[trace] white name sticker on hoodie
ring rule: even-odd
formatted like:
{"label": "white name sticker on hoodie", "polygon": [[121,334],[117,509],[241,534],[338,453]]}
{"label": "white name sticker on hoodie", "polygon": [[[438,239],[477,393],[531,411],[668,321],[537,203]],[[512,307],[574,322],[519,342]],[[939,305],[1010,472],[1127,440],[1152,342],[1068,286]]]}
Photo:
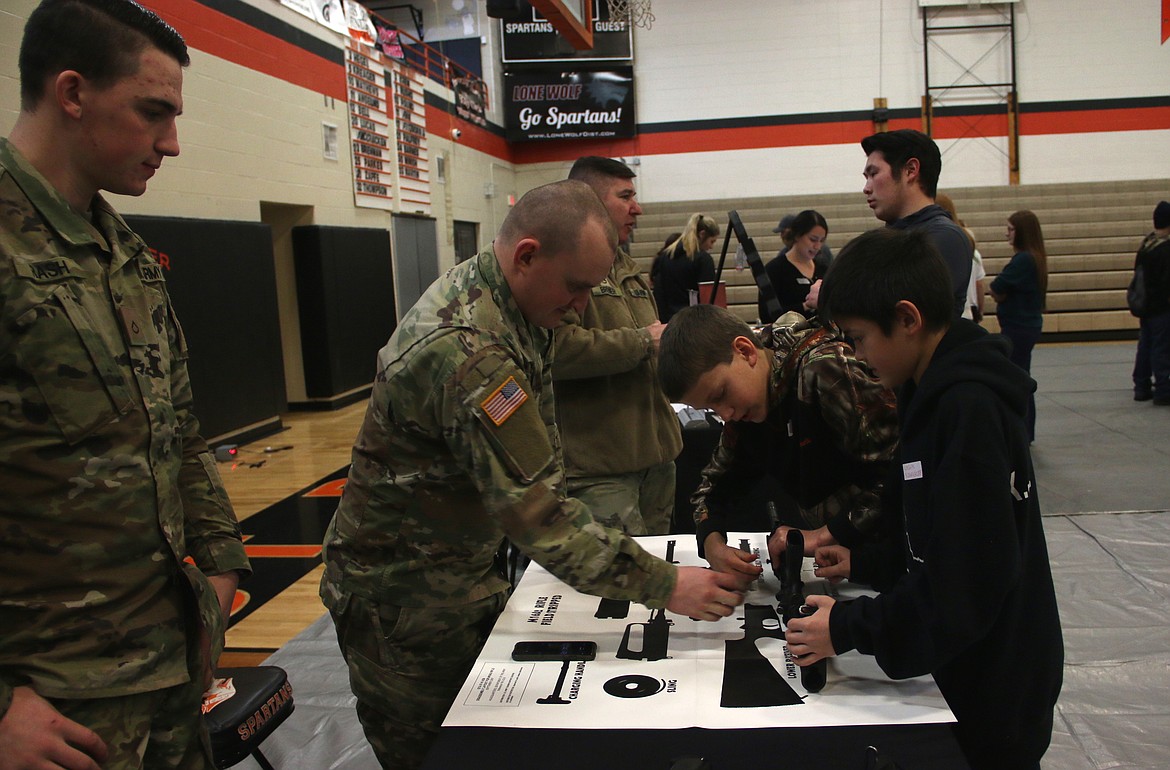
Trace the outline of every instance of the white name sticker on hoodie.
{"label": "white name sticker on hoodie", "polygon": [[906,480],[919,479],[923,477],[923,471],[921,461],[915,461],[903,464],[903,479]]}

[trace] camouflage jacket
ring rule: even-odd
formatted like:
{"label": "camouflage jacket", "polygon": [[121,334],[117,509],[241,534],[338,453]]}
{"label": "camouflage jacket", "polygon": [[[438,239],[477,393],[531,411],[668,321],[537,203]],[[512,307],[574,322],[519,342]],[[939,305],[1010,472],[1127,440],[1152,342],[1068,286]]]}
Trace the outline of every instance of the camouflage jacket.
{"label": "camouflage jacket", "polygon": [[875,529],[880,512],[880,486],[889,462],[896,451],[898,431],[895,398],[857,358],[836,327],[822,328],[818,323],[792,311],[758,333],[763,345],[772,352],[772,369],[769,382],[767,419],[764,423],[727,422],[711,460],[702,473],[700,483],[693,497],[700,548],[710,531],[724,531],[720,523],[720,492],[744,487],[762,474],[771,473],[798,505],[806,527],[817,528],[828,522],[833,535],[843,544],[850,544]]}
{"label": "camouflage jacket", "polygon": [[350,594],[401,606],[458,606],[509,590],[509,583],[493,563],[506,535],[524,553],[579,590],[612,598],[637,600],[653,608],[664,607],[674,586],[676,568],[648,554],[625,534],[599,526],[581,502],[564,496],[565,482],[551,380],[552,334],[525,321],[499,268],[492,248],[440,276],[405,316],[379,356],[372,396],[352,453],[353,462],[337,512],[325,536],[322,599],[332,611],[343,612]]}
{"label": "camouflage jacket", "polygon": [[212,639],[221,647],[223,626],[214,592],[203,575],[247,569],[237,521],[193,413],[185,342],[173,313],[160,268],[143,243],[99,195],[92,202],[92,221],[79,216],[6,140],[0,140],[0,491],[0,714],[7,708],[13,685],[29,684],[45,697],[101,697],[149,691],[187,681],[186,642],[196,637],[197,621],[186,616],[192,590]]}
{"label": "camouflage jacket", "polygon": [[570,311],[555,332],[556,350],[553,372],[557,393],[558,423],[563,434],[566,470],[570,478],[634,472],[676,459],[683,446],[678,418],[658,385],[653,343],[645,327],[658,321],[657,308],[648,286],[636,263],[620,247],[607,280],[594,289],[583,315]]}

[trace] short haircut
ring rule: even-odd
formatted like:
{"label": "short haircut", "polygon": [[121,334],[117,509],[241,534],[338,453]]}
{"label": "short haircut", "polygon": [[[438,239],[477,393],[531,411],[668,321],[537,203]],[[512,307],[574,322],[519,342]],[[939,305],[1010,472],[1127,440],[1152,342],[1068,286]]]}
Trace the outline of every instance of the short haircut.
{"label": "short haircut", "polygon": [[535,188],[525,193],[512,208],[501,225],[497,237],[505,241],[514,242],[526,237],[536,238],[547,256],[557,256],[567,253],[575,253],[580,242],[584,226],[591,220],[597,220],[603,224],[612,248],[617,249],[617,231],[605,207],[589,185],[575,180],[563,180]]}
{"label": "short haircut", "polygon": [[919,162],[919,182],[924,193],[932,199],[936,196],[942,167],[941,154],[937,145],[927,134],[911,129],[900,129],[895,131],[876,133],[863,139],[860,144],[867,156],[876,151],[881,152],[893,175],[898,177],[908,160],[915,157]]}
{"label": "short haircut", "polygon": [[866,232],[850,241],[834,259],[821,287],[818,302],[818,316],[834,322],[842,318],[855,318],[874,322],[886,336],[892,333],[897,302],[904,300],[913,303],[922,315],[925,327],[931,331],[949,328],[953,312],[953,300],[950,274],[937,249],[924,232],[882,228]]}
{"label": "short haircut", "polygon": [[702,376],[719,365],[729,363],[734,355],[733,341],[740,336],[750,339],[758,349],[763,347],[750,327],[729,310],[715,305],[702,304],[684,308],[672,317],[660,340],[658,356],[658,373],[661,386],[668,399],[677,401],[690,391]]}
{"label": "short haircut", "polygon": [[31,14],[26,24],[19,54],[22,110],[33,111],[43,97],[47,79],[67,70],[75,70],[100,88],[106,88],[137,71],[141,54],[151,44],[185,67],[191,62],[185,42],[177,31],[153,12],[130,0],[43,0]]}
{"label": "short haircut", "polygon": [[577,159],[572,166],[567,179],[583,181],[595,189],[599,187],[613,179],[631,179],[637,176],[624,162],[601,156],[584,156]]}

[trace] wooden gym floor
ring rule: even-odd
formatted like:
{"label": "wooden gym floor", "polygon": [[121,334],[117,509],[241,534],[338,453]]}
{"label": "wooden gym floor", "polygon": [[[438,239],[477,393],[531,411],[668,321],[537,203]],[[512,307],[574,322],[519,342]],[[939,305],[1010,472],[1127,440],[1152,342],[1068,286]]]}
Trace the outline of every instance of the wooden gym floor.
{"label": "wooden gym floor", "polygon": [[282,417],[285,430],[241,446],[235,460],[218,465],[241,525],[254,574],[240,586],[220,666],[256,665],[326,612],[318,597],[318,586],[323,568],[320,562],[321,538],[334,512],[350,460],[351,449],[366,408],[365,398],[354,404],[332,412],[293,412]]}

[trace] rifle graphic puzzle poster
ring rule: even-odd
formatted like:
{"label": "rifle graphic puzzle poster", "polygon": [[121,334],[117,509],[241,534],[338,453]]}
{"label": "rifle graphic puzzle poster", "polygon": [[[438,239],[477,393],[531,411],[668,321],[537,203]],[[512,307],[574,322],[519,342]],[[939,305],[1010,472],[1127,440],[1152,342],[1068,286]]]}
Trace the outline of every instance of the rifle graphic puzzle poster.
{"label": "rifle graphic puzzle poster", "polygon": [[[629,602],[602,599],[577,592],[534,563],[529,566],[491,634],[443,725],[452,726],[629,729],[697,727],[717,728],[792,727],[950,722],[955,720],[931,677],[893,682],[883,674],[872,657],[852,652],[828,660],[825,685],[802,684],[801,669],[790,660],[784,639],[783,612],[776,601],[781,583],[769,565],[765,533],[728,533],[729,543],[762,555],[763,573],[731,616],[707,623]],[[597,648],[594,660],[513,661],[510,653],[518,641],[593,641]],[[698,555],[693,534],[637,538],[647,551],[681,565],[707,566]],[[829,593],[843,599],[863,593],[843,582],[840,591],[812,575],[812,559],[801,562],[805,593]]]}

